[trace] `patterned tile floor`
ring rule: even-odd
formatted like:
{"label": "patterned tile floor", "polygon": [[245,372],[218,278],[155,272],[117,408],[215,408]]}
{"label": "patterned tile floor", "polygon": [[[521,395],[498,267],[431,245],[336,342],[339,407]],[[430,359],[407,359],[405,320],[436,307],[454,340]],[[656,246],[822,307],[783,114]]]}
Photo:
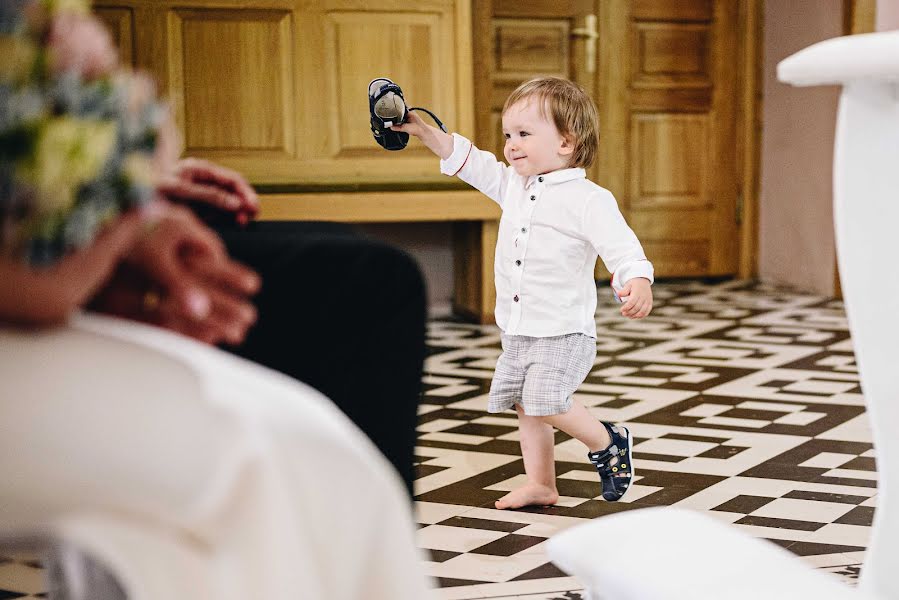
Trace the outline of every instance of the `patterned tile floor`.
{"label": "patterned tile floor", "polygon": [[[556,436],[557,473],[561,498],[558,506],[517,511],[495,511],[493,502],[524,479],[514,413],[487,414],[485,397],[500,348],[497,328],[436,320],[429,325],[424,397],[420,412],[416,491],[419,545],[431,555],[424,568],[441,584],[432,600],[582,600],[581,586],[550,563],[543,552],[546,539],[564,528],[604,514],[641,507],[673,504],[705,511],[748,532],[774,541],[813,565],[855,583],[869,534],[876,498],[874,457],[845,317],[840,302],[745,282],[711,284],[683,282],[654,285],[655,308],[650,318],[633,323],[620,317],[605,288],[600,290],[598,355],[593,371],[575,395],[600,419],[626,423],[635,434],[635,462],[639,475],[624,501],[613,505],[599,499],[599,484],[578,442],[559,432]],[[0,598],[35,598],[43,588],[41,567],[26,555],[0,560]]]}
{"label": "patterned tile floor", "polygon": [[868,538],[876,499],[874,456],[842,303],[823,297],[804,295],[747,282],[728,282],[714,285],[686,282],[655,285],[655,308],[650,318],[636,322],[621,318],[605,289],[600,290],[598,353],[594,369],[576,395],[598,418],[625,423],[635,434],[636,483],[623,502],[611,505],[600,500],[598,480],[580,443],[557,431],[556,454],[560,502],[556,507],[509,511],[494,510],[492,502],[524,480],[514,412],[496,415],[486,413],[486,396],[500,346],[498,329],[444,321],[430,324],[424,400],[420,410],[417,495],[420,546],[431,551],[426,569],[443,586],[433,594],[438,599],[580,600],[581,587],[549,562],[544,552],[545,539],[562,529],[605,514],[647,506],[675,504],[707,512],[752,534],[774,541],[812,564],[854,583]]}

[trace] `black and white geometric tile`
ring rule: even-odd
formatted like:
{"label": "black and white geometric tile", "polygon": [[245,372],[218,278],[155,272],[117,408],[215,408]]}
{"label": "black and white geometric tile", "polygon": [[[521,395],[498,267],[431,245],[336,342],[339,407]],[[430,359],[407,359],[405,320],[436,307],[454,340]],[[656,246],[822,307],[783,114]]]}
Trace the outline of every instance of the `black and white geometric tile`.
{"label": "black and white geometric tile", "polygon": [[46,588],[44,577],[45,572],[40,563],[31,552],[6,552],[7,556],[0,558],[0,600],[14,599],[21,600],[28,600],[41,598],[45,596],[43,592]]}
{"label": "black and white geometric tile", "polygon": [[[638,476],[624,501],[609,504],[601,500],[599,483],[580,443],[559,432],[555,433],[559,502],[555,507],[496,511],[494,501],[524,481],[515,413],[487,414],[487,394],[500,348],[499,329],[446,320],[430,322],[423,398],[418,429],[416,499],[419,544],[430,556],[424,567],[440,586],[433,599],[582,600],[581,586],[550,563],[545,554],[546,539],[563,529],[606,514],[647,506],[672,505],[703,511],[752,534],[773,541],[811,564],[852,584],[858,577],[877,500],[875,460],[847,324],[840,301],[747,282],[708,284],[693,281],[654,285],[654,314],[638,323],[621,318],[605,287],[599,291],[597,356],[593,370],[575,395],[597,418],[625,423],[635,435],[634,457]],[[40,598],[42,568],[26,555],[0,560],[0,598]]]}
{"label": "black and white geometric tile", "polygon": [[748,282],[655,284],[655,308],[649,318],[636,322],[621,318],[602,288],[597,316],[598,354],[593,370],[575,395],[597,418],[625,423],[635,434],[634,458],[638,474],[626,499],[616,504],[602,502],[597,478],[579,442],[557,431],[555,448],[560,501],[555,507],[496,511],[492,502],[524,481],[515,414],[487,414],[486,400],[495,361],[501,352],[497,328],[445,321],[430,323],[424,398],[420,413],[416,487],[420,546],[431,553],[425,568],[442,586],[435,599],[582,600],[581,587],[547,560],[544,549],[546,539],[565,528],[605,514],[653,505],[673,505],[704,511],[751,534],[769,539],[815,566],[853,584],[858,576],[876,504],[875,461],[846,319],[839,301]]}

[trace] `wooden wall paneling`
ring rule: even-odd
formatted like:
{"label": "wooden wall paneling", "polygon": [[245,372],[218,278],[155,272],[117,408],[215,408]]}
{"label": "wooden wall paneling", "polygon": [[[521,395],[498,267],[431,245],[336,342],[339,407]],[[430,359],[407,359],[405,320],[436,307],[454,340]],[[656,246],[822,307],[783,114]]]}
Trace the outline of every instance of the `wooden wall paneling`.
{"label": "wooden wall paneling", "polygon": [[[631,92],[630,86],[631,66],[631,55],[628,51],[631,37],[630,25],[632,17],[633,3],[628,0],[607,0],[599,3],[598,22],[599,29],[597,65],[596,96],[600,122],[600,136],[597,163],[593,171],[596,182],[610,190],[615,196],[626,219],[631,220],[628,189],[630,167],[629,141]],[[608,280],[611,276],[601,261],[597,261],[594,276],[601,280]]]}
{"label": "wooden wall paneling", "polygon": [[492,21],[493,5],[492,0],[472,0],[472,41],[473,63],[474,130],[469,132],[470,139],[481,148],[490,149],[495,148],[495,119],[492,108],[493,96],[492,84],[495,47],[493,36],[494,29]]}
{"label": "wooden wall paneling", "polygon": [[[488,220],[499,220],[500,208],[477,191],[468,189],[462,190],[427,191],[316,192],[294,193],[270,193],[262,195],[259,219],[269,221],[295,220],[302,214],[302,220],[359,223],[395,223]],[[477,257],[465,256],[465,262],[470,263]]]}
{"label": "wooden wall paneling", "polygon": [[182,90],[174,111],[183,131],[186,153],[217,159],[235,154],[293,158],[296,136],[294,120],[294,77],[291,18],[290,11],[249,9],[175,8],[168,13],[169,84],[171,88]]}
{"label": "wooden wall paneling", "polygon": [[739,226],[739,265],[737,275],[741,278],[751,278],[757,276],[758,232],[758,200],[761,130],[762,82],[762,0],[746,0],[740,3],[740,86],[740,108],[738,120],[738,159],[741,186],[736,216]]}
{"label": "wooden wall paneling", "polygon": [[843,31],[844,35],[867,33],[875,31],[876,23],[876,16],[877,0],[843,0]]}
{"label": "wooden wall paneling", "polygon": [[669,238],[661,240],[646,239],[641,241],[646,254],[653,263],[657,277],[704,277],[708,275],[710,245],[707,239],[690,241]]}
{"label": "wooden wall paneling", "polygon": [[[492,0],[493,10],[493,16],[499,18],[517,17],[535,19],[570,18],[575,15],[589,13],[594,11],[598,3],[593,0],[556,0],[550,3],[546,0]],[[613,0],[619,2],[622,0]]]}
{"label": "wooden wall paneling", "polygon": [[467,136],[472,136],[475,125],[475,114],[476,110],[474,76],[474,61],[472,37],[472,11],[471,0],[455,1],[454,21],[452,26],[453,36],[451,47],[455,47],[454,62],[456,89],[455,105],[457,118],[455,123],[446,126],[451,131],[466,132]]}
{"label": "wooden wall paneling", "polygon": [[[492,322],[494,298],[492,259],[499,213],[494,204],[476,192],[452,188],[438,172],[436,159],[414,140],[402,154],[383,151],[371,137],[365,92],[371,77],[389,76],[402,86],[410,103],[432,109],[451,130],[473,135],[475,118],[471,0],[240,0],[97,0],[95,6],[124,47],[125,60],[150,71],[170,100],[185,136],[188,153],[207,157],[245,173],[254,184],[273,184],[261,199],[261,218],[275,220],[325,219],[352,222],[462,221],[470,236],[455,248],[462,273],[480,284],[456,290],[465,297],[458,303],[483,322]],[[480,36],[475,43],[490,42],[489,37]]]}
{"label": "wooden wall paneling", "polygon": [[661,219],[651,211],[635,211],[629,220],[630,225],[641,233],[648,240],[664,240],[707,241],[711,218],[709,210],[702,208],[687,208],[667,209],[675,217],[670,219]]}
{"label": "wooden wall paneling", "polygon": [[403,153],[387,153],[376,144],[369,131],[366,86],[375,75],[393,77],[405,89],[412,104],[430,107],[452,130],[473,130],[470,0],[419,0],[413,4],[393,0],[97,0],[100,10],[123,9],[133,10],[135,63],[152,71],[173,105],[189,154],[208,157],[243,172],[256,184],[414,183],[429,186],[441,180],[435,159],[414,140]]}
{"label": "wooden wall paneling", "polygon": [[[442,38],[446,39],[444,17],[438,14],[383,14],[376,16],[370,12],[330,13],[326,20],[326,57],[330,64],[340,64],[340,69],[325,70],[329,88],[334,93],[336,122],[329,124],[337,129],[330,152],[337,159],[363,157],[380,158],[385,151],[372,143],[367,118],[360,119],[360,98],[368,81],[379,76],[385,76],[400,84],[410,104],[427,107],[452,124],[455,120],[455,87],[452,80],[444,81],[443,74],[447,72],[447,53],[440,48]],[[428,149],[414,143],[403,152],[426,155]],[[408,57],[397,61],[398,56]]]}
{"label": "wooden wall paneling", "polygon": [[711,188],[714,216],[710,230],[710,253],[709,276],[734,275],[738,269],[737,204],[740,192],[739,168],[736,156],[739,78],[739,3],[728,0],[719,0],[715,5],[715,23],[712,41],[716,58],[712,63],[714,87],[712,110],[710,116],[715,124],[711,129],[711,151],[714,158],[714,169],[711,174]]}
{"label": "wooden wall paneling", "polygon": [[483,324],[491,324],[495,322],[494,317],[496,298],[493,273],[494,267],[494,254],[498,233],[498,220],[477,222],[462,222],[454,224],[454,291],[453,308],[454,312],[474,319]]}
{"label": "wooden wall paneling", "polygon": [[302,86],[297,109],[305,114],[304,131],[309,141],[300,179],[339,182],[359,181],[376,182],[394,181],[432,183],[441,179],[434,157],[414,139],[402,153],[384,151],[373,141],[369,127],[366,87],[371,78],[390,77],[402,87],[410,105],[427,107],[435,112],[451,130],[471,130],[472,99],[471,64],[456,65],[458,59],[470,61],[471,15],[467,0],[427,0],[410,5],[390,1],[333,0],[306,3],[299,33],[306,45],[299,51]]}
{"label": "wooden wall paneling", "polygon": [[712,19],[714,0],[633,0],[632,5],[633,17],[637,20],[650,21],[654,20],[677,21],[708,21]]}

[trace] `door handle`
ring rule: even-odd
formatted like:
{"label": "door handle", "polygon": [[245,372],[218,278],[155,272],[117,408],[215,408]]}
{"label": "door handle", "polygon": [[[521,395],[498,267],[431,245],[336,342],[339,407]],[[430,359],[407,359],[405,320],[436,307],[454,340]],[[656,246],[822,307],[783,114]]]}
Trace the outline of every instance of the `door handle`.
{"label": "door handle", "polygon": [[584,22],[584,26],[575,28],[571,32],[572,37],[584,38],[585,50],[584,57],[585,65],[584,63],[585,70],[589,73],[594,73],[596,69],[596,41],[599,36],[597,28],[597,17],[595,14],[585,15]]}

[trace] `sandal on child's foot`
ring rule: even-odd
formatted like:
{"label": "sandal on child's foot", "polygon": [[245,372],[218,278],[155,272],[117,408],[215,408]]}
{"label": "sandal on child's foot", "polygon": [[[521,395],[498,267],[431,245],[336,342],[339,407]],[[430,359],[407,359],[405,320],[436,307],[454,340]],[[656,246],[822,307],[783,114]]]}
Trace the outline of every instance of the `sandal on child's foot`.
{"label": "sandal on child's foot", "polygon": [[606,449],[594,452],[588,452],[587,457],[596,468],[599,474],[602,486],[602,496],[604,500],[611,502],[620,500],[630,487],[634,473],[631,450],[632,442],[632,436],[628,429],[622,426],[618,426],[605,422],[601,422],[609,434],[612,442]]}

